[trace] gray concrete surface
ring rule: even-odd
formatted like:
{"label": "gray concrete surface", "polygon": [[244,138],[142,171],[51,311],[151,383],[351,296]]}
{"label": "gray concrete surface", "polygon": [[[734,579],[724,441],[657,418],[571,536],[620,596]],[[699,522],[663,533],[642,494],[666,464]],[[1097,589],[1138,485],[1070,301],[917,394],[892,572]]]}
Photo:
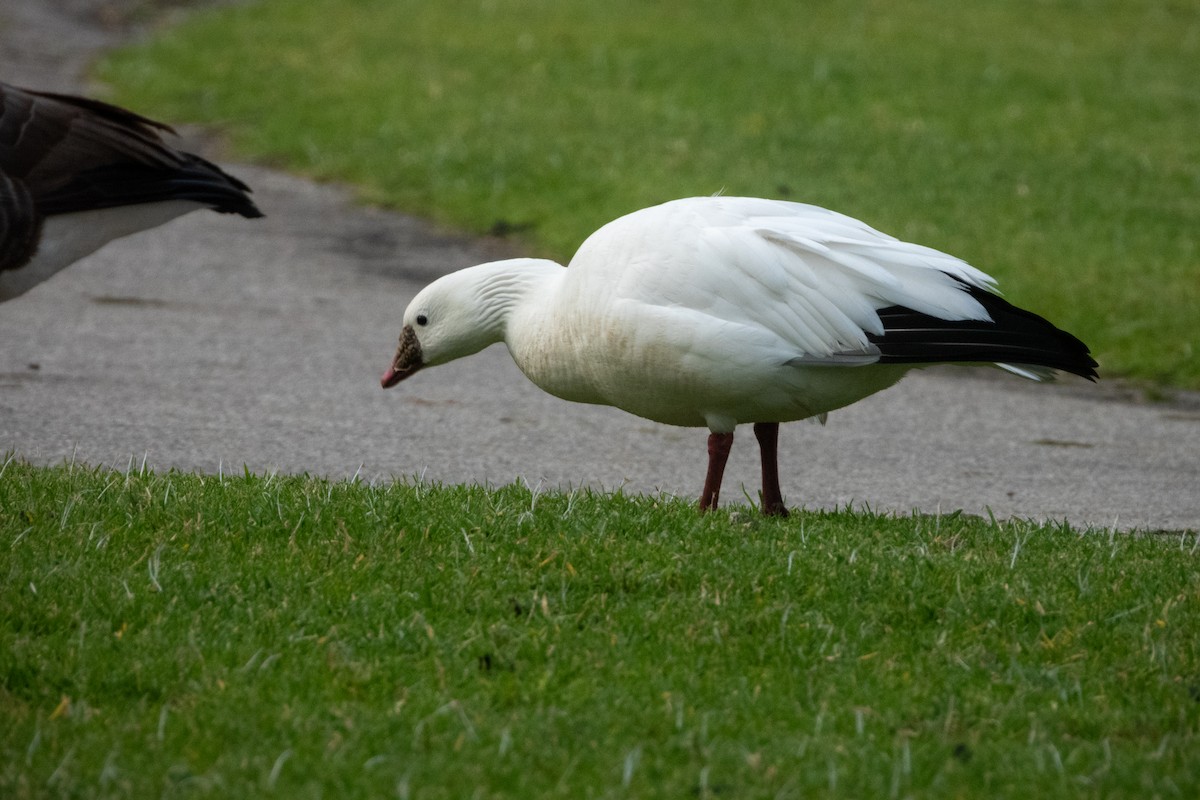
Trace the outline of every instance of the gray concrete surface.
{"label": "gray concrete surface", "polygon": [[[392,355],[401,313],[409,298],[433,276],[511,252],[504,243],[472,240],[410,218],[358,207],[346,192],[257,167],[233,164],[229,168],[250,183],[268,219],[252,222],[200,213],[110,246],[0,309],[0,452],[46,464],[70,461],[123,468],[130,464],[206,471],[270,470],[378,480],[415,476],[434,481],[585,487],[696,495],[704,477],[705,431],[662,427],[610,409],[572,405],[544,395],[521,376],[501,347],[421,375],[386,393],[377,380]],[[1146,404],[1118,386],[1069,381],[1053,386],[1032,384],[997,372],[944,369],[910,375],[900,386],[831,416],[828,427],[800,423],[784,426],[781,442],[782,486],[790,504],[816,508],[862,504],[883,511],[968,512],[1119,528],[1200,529],[1200,396],[1183,394],[1172,403]],[[104,26],[121,3],[87,0],[52,5],[39,0],[6,0],[0,8],[0,74],[12,82],[63,89],[90,89],[82,75],[94,53],[131,35],[128,25]],[[757,491],[757,449],[747,429],[740,435],[726,476],[725,501]]]}

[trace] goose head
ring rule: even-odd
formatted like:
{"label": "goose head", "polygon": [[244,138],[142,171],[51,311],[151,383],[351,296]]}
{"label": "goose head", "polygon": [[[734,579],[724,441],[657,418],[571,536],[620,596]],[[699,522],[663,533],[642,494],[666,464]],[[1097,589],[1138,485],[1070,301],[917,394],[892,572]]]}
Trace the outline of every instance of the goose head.
{"label": "goose head", "polygon": [[445,363],[474,353],[491,343],[480,322],[484,315],[478,291],[474,291],[469,269],[445,276],[426,287],[415,297],[405,310],[398,348],[390,366],[381,379],[383,388],[390,388],[425,367]]}
{"label": "goose head", "polygon": [[475,353],[504,339],[509,314],[549,272],[559,272],[563,269],[552,262],[535,259],[511,259],[487,263],[453,272],[434,281],[419,292],[405,310],[398,349],[390,366],[380,379],[383,388],[390,388],[423,368],[443,364]]}

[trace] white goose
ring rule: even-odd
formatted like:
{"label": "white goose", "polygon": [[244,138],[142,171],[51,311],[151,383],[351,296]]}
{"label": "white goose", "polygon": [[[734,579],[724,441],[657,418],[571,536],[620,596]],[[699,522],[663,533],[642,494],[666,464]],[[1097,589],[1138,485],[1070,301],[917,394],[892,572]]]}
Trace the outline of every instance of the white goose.
{"label": "white goose", "polygon": [[0,303],[16,297],[114,239],[159,225],[190,211],[203,208],[254,218],[263,216],[248,196],[250,190],[245,184],[198,156],[171,148],[161,139],[160,132],[174,133],[170,127],[115,106],[85,98],[27,90],[0,82]]}
{"label": "white goose", "polygon": [[1038,381],[1060,369],[1094,380],[1096,363],[1082,342],[1033,313],[1014,307],[994,293],[994,279],[953,256],[888,236],[855,219],[811,205],[763,199],[718,196],[677,200],[629,214],[604,226],[587,238],[567,267],[543,259],[513,259],[479,265],[444,276],[423,289],[406,308],[398,352],[381,382],[387,389],[425,367],[443,364],[503,340],[519,368],[540,388],[565,400],[610,405],[663,424],[709,428],[709,464],[699,507],[715,508],[736,425],[752,422],[762,453],[762,511],[774,515],[787,515],[779,484],[776,449],[779,423],[825,415],[894,384],[911,368],[937,363],[989,362]]}

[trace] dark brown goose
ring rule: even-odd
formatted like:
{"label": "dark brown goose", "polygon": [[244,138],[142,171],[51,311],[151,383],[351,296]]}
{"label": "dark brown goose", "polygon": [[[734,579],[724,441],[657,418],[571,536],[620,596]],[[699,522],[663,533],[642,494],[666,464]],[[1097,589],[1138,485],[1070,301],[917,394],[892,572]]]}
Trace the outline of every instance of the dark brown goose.
{"label": "dark brown goose", "polygon": [[203,158],[166,145],[161,134],[175,132],[166,125],[113,105],[86,98],[22,89],[0,82],[0,302],[12,299],[114,239],[162,224],[201,207],[254,219],[263,215],[249,197],[249,187]]}

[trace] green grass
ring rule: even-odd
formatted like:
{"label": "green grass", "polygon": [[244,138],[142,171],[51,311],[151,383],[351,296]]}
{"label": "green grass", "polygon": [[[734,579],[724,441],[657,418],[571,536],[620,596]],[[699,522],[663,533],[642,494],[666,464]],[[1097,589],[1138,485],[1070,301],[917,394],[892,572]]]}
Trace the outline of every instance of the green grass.
{"label": "green grass", "polygon": [[700,516],[684,501],[588,494],[533,494],[525,489],[333,483],[307,477],[207,476],[32,467],[10,459],[0,482],[0,796],[27,797],[700,797],[1190,797],[1200,791],[1200,577],[1196,534],[1134,536],[952,516],[900,518],[808,512],[786,521],[760,520],[743,509]]}
{"label": "green grass", "polygon": [[1200,339],[1196,332],[1200,215],[1200,81],[1200,4],[1178,0],[998,0],[989,3],[899,2],[643,2],[570,3],[557,0],[265,0],[207,13],[105,62],[100,73],[119,87],[117,99],[168,119],[216,122],[227,126],[240,153],[317,177],[352,181],[366,200],[427,215],[473,231],[521,230],[530,250],[566,259],[589,232],[619,214],[669,198],[718,191],[800,199],[845,211],[894,234],[953,252],[998,276],[1009,298],[1046,315],[1092,344],[1106,375],[1200,388]]}

